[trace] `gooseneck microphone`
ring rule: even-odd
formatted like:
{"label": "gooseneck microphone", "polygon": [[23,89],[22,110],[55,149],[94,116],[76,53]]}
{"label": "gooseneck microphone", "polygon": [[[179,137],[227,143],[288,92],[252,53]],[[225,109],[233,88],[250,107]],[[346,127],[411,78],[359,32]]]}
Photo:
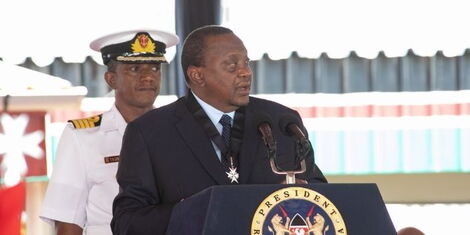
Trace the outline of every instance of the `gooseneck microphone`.
{"label": "gooseneck microphone", "polygon": [[[272,121],[268,114],[263,112],[256,112],[254,118],[254,125],[261,135],[268,150],[268,156],[271,168],[274,173],[287,176],[285,182],[288,184],[296,184],[295,174],[304,173],[306,170],[305,158],[310,148],[304,149],[300,143],[301,141],[296,141],[297,145],[297,152],[296,157],[298,161],[296,162],[300,164],[300,168],[293,170],[282,170],[276,163],[276,142],[272,134],[271,125]],[[297,135],[294,133],[296,132],[295,128],[298,128],[300,132],[298,134],[303,134],[298,126],[297,122],[291,116],[287,116],[281,119],[281,123],[286,123],[284,128],[281,127],[283,131],[289,130],[290,134],[290,128],[293,128],[293,135]],[[307,139],[304,134],[304,139],[309,143]]]}
{"label": "gooseneck microphone", "polygon": [[268,149],[268,154],[270,158],[275,158],[276,152],[276,142],[272,134],[271,125],[272,121],[268,114],[263,112],[256,112],[254,118],[254,125],[261,135],[264,142]]}
{"label": "gooseneck microphone", "polygon": [[281,131],[285,134],[289,136],[295,135],[297,139],[306,139],[305,135],[300,128],[298,123],[299,123],[298,119],[293,115],[289,113],[284,113],[286,114],[281,115],[280,119],[279,124]]}
{"label": "gooseneck microphone", "polygon": [[311,144],[310,142],[299,126],[300,121],[299,121],[297,117],[292,114],[288,113],[287,113],[285,114],[284,114],[280,117],[279,126],[282,132],[287,135],[290,136],[294,136],[297,140],[298,146],[297,153],[298,151],[298,156],[301,160],[305,158],[308,153],[311,149]]}

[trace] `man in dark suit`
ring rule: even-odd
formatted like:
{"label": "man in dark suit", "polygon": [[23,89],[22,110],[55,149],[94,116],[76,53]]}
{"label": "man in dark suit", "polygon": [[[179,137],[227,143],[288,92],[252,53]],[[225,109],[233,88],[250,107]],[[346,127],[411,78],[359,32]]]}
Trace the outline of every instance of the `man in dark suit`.
{"label": "man in dark suit", "polygon": [[[112,228],[114,234],[165,234],[173,206],[180,201],[204,189],[214,185],[237,184],[275,184],[283,182],[284,176],[278,175],[272,172],[267,154],[267,148],[259,134],[256,124],[256,113],[262,112],[272,118],[272,132],[277,142],[277,164],[284,169],[292,169],[295,165],[293,160],[296,153],[294,137],[283,135],[277,124],[281,115],[288,113],[301,119],[297,112],[274,102],[249,96],[252,79],[252,74],[247,53],[242,41],[229,29],[218,26],[206,26],[193,31],[185,41],[182,56],[182,66],[189,89],[188,95],[171,104],[151,111],[128,125],[124,136],[117,175],[120,191],[114,202]],[[313,153],[311,150],[307,158],[307,171],[297,176],[303,183],[327,182],[323,175],[313,162]],[[232,126],[227,128],[222,120]]]}

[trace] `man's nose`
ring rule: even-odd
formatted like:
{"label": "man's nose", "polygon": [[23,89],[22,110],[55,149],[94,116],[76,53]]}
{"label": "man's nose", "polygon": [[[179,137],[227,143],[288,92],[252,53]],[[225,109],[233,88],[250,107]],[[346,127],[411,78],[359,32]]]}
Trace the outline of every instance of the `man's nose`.
{"label": "man's nose", "polygon": [[158,75],[159,74],[151,69],[142,69],[140,73],[140,78],[144,80],[156,80]]}
{"label": "man's nose", "polygon": [[252,76],[252,71],[250,66],[248,65],[245,66],[241,68],[240,68],[239,72],[239,76],[242,77],[247,78],[251,78]]}

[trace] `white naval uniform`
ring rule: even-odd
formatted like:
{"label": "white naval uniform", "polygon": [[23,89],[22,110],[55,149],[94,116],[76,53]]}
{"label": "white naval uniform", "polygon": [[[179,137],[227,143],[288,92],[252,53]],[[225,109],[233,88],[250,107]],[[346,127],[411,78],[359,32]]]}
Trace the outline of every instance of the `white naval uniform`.
{"label": "white naval uniform", "polygon": [[85,234],[92,235],[112,234],[110,227],[112,216],[112,202],[119,189],[115,176],[119,162],[104,163],[106,157],[119,156],[124,132],[127,124],[117,109],[114,104],[111,110],[102,114],[100,126],[88,128],[75,128],[70,122],[65,128],[58,145],[55,164],[42,207],[40,217],[47,222],[59,221],[76,224],[83,228]]}

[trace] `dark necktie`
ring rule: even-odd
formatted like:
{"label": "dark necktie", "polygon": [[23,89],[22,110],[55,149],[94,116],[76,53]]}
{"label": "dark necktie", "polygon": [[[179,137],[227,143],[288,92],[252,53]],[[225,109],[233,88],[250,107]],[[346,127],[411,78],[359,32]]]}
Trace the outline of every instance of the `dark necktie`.
{"label": "dark necktie", "polygon": [[224,140],[225,144],[228,150],[230,147],[230,142],[231,126],[231,122],[232,118],[228,115],[224,114],[219,121],[223,127],[222,132],[222,134],[221,134]]}

